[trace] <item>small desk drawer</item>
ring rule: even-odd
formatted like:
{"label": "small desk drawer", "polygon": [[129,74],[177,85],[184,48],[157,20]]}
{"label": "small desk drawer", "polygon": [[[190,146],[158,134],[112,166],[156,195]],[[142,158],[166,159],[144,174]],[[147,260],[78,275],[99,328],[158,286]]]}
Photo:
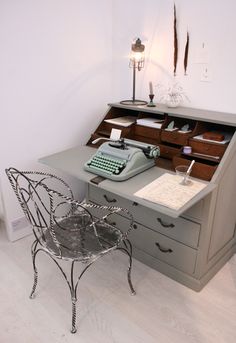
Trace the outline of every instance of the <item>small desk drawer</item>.
{"label": "small desk drawer", "polygon": [[[147,207],[145,207],[136,203],[123,198],[115,194],[102,190],[95,186],[89,185],[88,200],[92,201],[99,204],[117,206],[123,207],[130,211],[134,217],[134,221],[135,221],[158,232],[194,248],[197,248],[199,239],[200,225],[189,220],[180,217],[178,218],[172,218]],[[197,208],[195,212],[199,212]]]}
{"label": "small desk drawer", "polygon": [[215,143],[207,142],[202,142],[198,140],[190,139],[189,140],[189,144],[192,148],[193,154],[194,152],[199,153],[206,154],[206,155],[222,157],[228,145],[226,144],[223,145]]}
{"label": "small desk drawer", "polygon": [[160,140],[160,136],[161,130],[157,128],[153,128],[139,125],[135,125],[134,128],[134,135],[136,135],[144,137],[148,137],[156,139],[158,143]]}
{"label": "small desk drawer", "polygon": [[158,145],[160,149],[160,156],[163,157],[167,158],[168,159],[172,159],[173,157],[174,156],[180,153],[181,152],[181,148],[178,148],[170,146],[163,144],[158,144]]}
{"label": "small desk drawer", "polygon": [[166,237],[143,226],[137,223],[136,230],[131,231],[130,238],[134,246],[148,254],[170,265],[177,267],[178,269],[190,274],[194,273],[197,251],[193,249]]}
{"label": "small desk drawer", "polygon": [[188,140],[190,135],[189,133],[180,133],[176,130],[177,131],[170,131],[162,130],[161,133],[161,141],[166,142],[167,142],[179,145],[187,145]]}

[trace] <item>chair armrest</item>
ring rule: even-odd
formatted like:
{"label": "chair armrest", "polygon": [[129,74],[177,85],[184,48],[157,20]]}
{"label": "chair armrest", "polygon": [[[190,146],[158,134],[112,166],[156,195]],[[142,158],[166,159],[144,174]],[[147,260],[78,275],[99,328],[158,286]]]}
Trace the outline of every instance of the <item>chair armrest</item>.
{"label": "chair armrest", "polygon": [[71,205],[75,208],[80,208],[85,210],[90,216],[92,221],[94,222],[94,218],[93,217],[89,211],[89,208],[95,208],[103,211],[107,211],[110,213],[106,213],[102,218],[102,220],[104,220],[109,216],[112,214],[122,213],[122,212],[127,215],[128,215],[130,223],[129,226],[128,230],[124,233],[124,239],[128,236],[130,232],[133,228],[133,215],[126,209],[121,207],[113,206],[100,205],[92,203],[79,202],[68,196],[64,195],[57,191],[49,188],[45,185],[42,186],[47,190],[51,197],[56,196],[63,199],[66,202]]}
{"label": "chair armrest", "polygon": [[126,209],[121,207],[113,206],[100,205],[92,203],[81,203],[82,207],[87,208],[93,208],[108,212],[110,212],[106,214],[101,218],[105,221],[110,215],[114,214],[118,214],[122,213],[128,215],[129,222],[129,227],[127,231],[125,232],[124,233],[125,239],[129,234],[130,232],[133,228],[133,215]]}

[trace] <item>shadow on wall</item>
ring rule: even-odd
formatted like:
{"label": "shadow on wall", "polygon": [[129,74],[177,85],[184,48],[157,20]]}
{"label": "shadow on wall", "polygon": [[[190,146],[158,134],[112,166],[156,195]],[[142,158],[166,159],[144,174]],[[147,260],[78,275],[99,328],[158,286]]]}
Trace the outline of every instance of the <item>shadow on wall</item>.
{"label": "shadow on wall", "polygon": [[[60,100],[58,104],[59,109],[60,107],[68,103],[70,99],[74,97],[78,98],[78,91],[82,89],[85,84],[89,82],[92,86],[92,82],[95,81],[103,76],[107,76],[109,72],[111,76],[111,65],[108,60],[107,62],[100,63],[93,66],[86,70],[81,73],[64,88],[60,94],[58,94]],[[90,96],[94,96],[91,91],[91,94],[87,93],[87,99],[88,101]],[[101,85],[102,87],[97,91],[102,91],[103,87],[102,83]],[[112,79],[110,75],[110,84]],[[88,89],[86,89],[86,92],[88,92]]]}

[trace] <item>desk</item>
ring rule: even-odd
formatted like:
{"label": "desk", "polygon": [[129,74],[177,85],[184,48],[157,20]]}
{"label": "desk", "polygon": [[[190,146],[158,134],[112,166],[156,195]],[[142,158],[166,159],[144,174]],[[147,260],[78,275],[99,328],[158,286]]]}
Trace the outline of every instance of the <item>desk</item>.
{"label": "desk", "polygon": [[[178,211],[150,202],[135,196],[134,193],[154,180],[165,173],[167,173],[165,169],[157,167],[153,167],[125,181],[117,182],[107,179],[99,183],[97,187],[120,196],[128,200],[139,203],[139,204],[174,218],[178,217],[209,194],[216,186],[215,184],[206,182],[207,186],[201,192]],[[39,162],[43,163],[77,178],[87,183],[91,183],[91,179],[95,178],[95,175],[84,170],[83,167],[85,163],[95,152],[95,149],[87,146],[82,146],[66,150],[40,159]],[[168,172],[173,174],[175,173],[170,171]]]}
{"label": "desk", "polygon": [[[211,179],[205,188],[179,210],[175,211],[163,206],[149,202],[134,196],[135,192],[166,172],[166,169],[157,166],[143,172],[126,181],[116,182],[107,179],[96,185],[90,182],[95,175],[84,170],[83,165],[96,151],[91,146],[77,147],[41,158],[40,162],[71,175],[85,182],[87,186],[87,201],[106,205],[111,204],[127,208],[134,216],[135,225],[130,237],[134,247],[134,257],[151,267],[198,292],[203,287],[235,252],[235,216],[236,182],[235,178],[236,162],[236,136],[233,130],[233,137]],[[119,116],[124,109],[130,115],[132,109],[119,105],[114,105],[110,109]],[[232,116],[222,116],[218,115],[221,119],[219,123],[227,124],[236,127]],[[198,110],[199,116],[213,122],[212,114],[208,112],[206,117],[203,110]],[[121,216],[116,225],[121,229],[126,227],[126,218]],[[92,138],[97,138],[101,131],[101,124]],[[171,113],[171,117],[180,115],[176,109]],[[144,108],[153,115],[158,110]],[[124,134],[133,134],[134,130],[128,131],[125,127]],[[107,128],[106,124],[102,122],[102,129]],[[148,135],[154,137],[154,133],[149,131]],[[204,122],[198,126],[209,125]],[[191,120],[191,109],[188,114]],[[194,111],[193,119],[196,115],[196,111]],[[138,108],[134,108],[135,114]],[[140,129],[136,132],[140,135]],[[134,138],[132,135],[127,138]],[[173,173],[170,169],[168,172]]]}

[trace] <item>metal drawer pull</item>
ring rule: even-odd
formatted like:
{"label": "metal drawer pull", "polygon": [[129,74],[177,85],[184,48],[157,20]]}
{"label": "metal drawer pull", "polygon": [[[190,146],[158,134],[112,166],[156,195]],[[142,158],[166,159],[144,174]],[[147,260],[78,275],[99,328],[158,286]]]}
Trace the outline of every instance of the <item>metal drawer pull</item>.
{"label": "metal drawer pull", "polygon": [[110,225],[115,226],[116,226],[116,222],[105,221]]}
{"label": "metal drawer pull", "polygon": [[161,218],[157,218],[157,220],[163,227],[168,228],[172,228],[176,226],[172,223],[170,224],[168,224],[164,223]]}
{"label": "metal drawer pull", "polygon": [[161,247],[161,245],[157,242],[155,242],[155,244],[161,252],[166,253],[172,253],[173,251],[173,250],[169,248],[165,248]]}
{"label": "metal drawer pull", "polygon": [[111,225],[116,226],[116,222],[109,221],[107,218],[104,218],[104,220],[107,224]]}
{"label": "metal drawer pull", "polygon": [[104,195],[103,195],[106,201],[110,203],[114,203],[118,200],[114,199],[109,199],[106,194]]}

